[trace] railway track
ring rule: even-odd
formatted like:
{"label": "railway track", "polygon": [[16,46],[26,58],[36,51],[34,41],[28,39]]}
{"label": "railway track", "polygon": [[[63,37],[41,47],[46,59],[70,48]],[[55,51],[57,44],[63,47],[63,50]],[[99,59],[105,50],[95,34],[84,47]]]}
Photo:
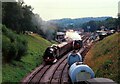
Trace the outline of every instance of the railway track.
{"label": "railway track", "polygon": [[[58,62],[52,65],[45,65],[43,64],[41,65],[37,68],[30,74],[25,78],[22,80],[22,83],[27,84],[37,83],[42,84],[70,84],[69,78],[68,75],[68,69],[67,58],[68,54],[66,54],[66,55],[62,57],[62,58],[58,60]],[[83,56],[84,59],[84,57],[90,48],[90,47],[87,46],[86,48],[86,42],[88,41],[88,37],[87,36],[84,40],[84,44],[83,48],[81,48],[80,52]]]}
{"label": "railway track", "polygon": [[30,74],[25,78],[22,80],[22,83],[30,84],[35,83],[39,83],[37,82],[41,81],[42,78],[47,71],[52,65],[45,65],[43,64],[37,68]]}
{"label": "railway track", "polygon": [[39,70],[41,71],[39,71],[34,75],[33,76],[29,82],[28,84],[36,83],[41,82],[42,77],[44,77],[44,75],[51,66],[52,65],[48,65],[44,66],[44,67]]}
{"label": "railway track", "polygon": [[50,84],[57,83],[61,82],[60,84],[63,82],[61,81],[64,79],[59,79],[64,77],[62,77],[63,71],[65,74],[64,69],[65,69],[67,65],[67,61],[66,58],[67,60],[67,55],[64,56],[64,57],[59,60],[56,64],[50,65],[42,65],[39,67],[25,78],[22,80],[22,83],[30,84],[35,83],[41,83],[39,84],[49,83]]}
{"label": "railway track", "polygon": [[62,74],[63,76],[63,72],[64,70],[67,65],[67,59],[66,61],[67,57],[66,55],[65,57],[59,64],[56,68],[53,74],[52,75],[51,79],[50,80],[50,84],[57,83],[61,84],[63,79]]}
{"label": "railway track", "polygon": [[[66,58],[67,60],[67,55],[64,56],[64,57],[59,60],[56,64],[52,65],[48,72],[46,73],[44,77],[41,81],[43,83],[44,82],[45,84],[45,82],[49,84],[55,84],[53,83],[57,84],[55,83],[59,84],[62,84],[64,78],[62,77],[63,75],[63,73],[66,73],[64,71],[67,65],[67,61]],[[67,82],[69,81],[67,80],[66,80]],[[67,70],[67,69],[66,68],[66,70]],[[68,78],[68,77],[67,76],[67,78]]]}

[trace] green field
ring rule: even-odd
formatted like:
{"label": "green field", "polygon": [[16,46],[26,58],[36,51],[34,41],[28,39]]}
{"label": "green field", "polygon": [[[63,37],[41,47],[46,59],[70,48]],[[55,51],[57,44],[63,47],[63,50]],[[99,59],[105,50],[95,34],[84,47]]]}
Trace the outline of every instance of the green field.
{"label": "green field", "polygon": [[3,64],[2,73],[3,74],[2,78],[2,82],[18,82],[30,72],[35,69],[35,67],[39,66],[42,62],[42,56],[44,52],[44,51],[47,47],[51,45],[51,42],[48,41],[44,39],[38,35],[37,34],[27,35],[20,34],[22,38],[23,36],[28,42],[28,50],[26,55],[24,57],[23,55],[20,61],[12,61],[12,63],[7,63]]}
{"label": "green field", "polygon": [[119,83],[120,83],[120,76],[118,72],[119,70],[118,66],[120,65],[120,59],[119,61],[120,57],[120,33],[116,33],[112,35],[107,37],[104,39],[96,43],[90,50],[87,54],[85,58],[85,63],[86,63],[94,70],[96,77],[110,78],[111,79]]}

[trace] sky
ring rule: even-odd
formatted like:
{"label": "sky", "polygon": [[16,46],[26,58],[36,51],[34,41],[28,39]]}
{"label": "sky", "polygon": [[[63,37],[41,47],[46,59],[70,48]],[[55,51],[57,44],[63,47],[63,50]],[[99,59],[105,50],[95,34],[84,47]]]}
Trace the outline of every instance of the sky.
{"label": "sky", "polygon": [[39,14],[42,19],[46,21],[49,20],[54,19],[71,18],[73,19],[74,18],[91,17],[95,17],[108,16],[117,17],[118,11],[118,3],[120,0],[24,0],[24,1],[27,5],[31,5],[34,9],[33,12]]}

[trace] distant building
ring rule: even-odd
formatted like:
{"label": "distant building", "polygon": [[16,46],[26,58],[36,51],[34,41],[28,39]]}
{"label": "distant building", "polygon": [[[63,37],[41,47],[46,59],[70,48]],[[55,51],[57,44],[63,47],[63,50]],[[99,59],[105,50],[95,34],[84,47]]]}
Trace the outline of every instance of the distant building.
{"label": "distant building", "polygon": [[82,28],[81,27],[79,31],[81,32],[84,32],[84,29]]}
{"label": "distant building", "polygon": [[65,33],[63,32],[57,32],[56,36],[57,34],[56,39],[58,42],[62,42],[65,38],[64,39]]}
{"label": "distant building", "polygon": [[101,26],[100,29],[103,31],[107,31],[108,30],[105,26]]}

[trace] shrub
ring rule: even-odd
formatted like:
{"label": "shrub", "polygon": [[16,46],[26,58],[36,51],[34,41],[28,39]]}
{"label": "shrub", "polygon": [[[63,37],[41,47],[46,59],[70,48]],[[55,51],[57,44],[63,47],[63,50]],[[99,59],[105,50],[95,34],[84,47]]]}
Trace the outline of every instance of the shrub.
{"label": "shrub", "polygon": [[16,38],[16,34],[9,29],[8,29],[4,26],[2,26],[2,32],[9,38],[11,42],[14,42]]}
{"label": "shrub", "polygon": [[3,34],[2,41],[3,47],[2,45],[3,58],[4,60],[3,61],[9,62],[13,60],[20,60],[20,59],[24,54],[25,56],[25,54],[27,51],[27,43],[26,39],[23,38],[22,35],[19,35],[9,29],[8,29],[4,26],[2,26],[2,32],[3,30],[2,36]]}
{"label": "shrub", "polygon": [[18,42],[17,45],[18,52],[16,58],[16,60],[20,60],[22,56],[26,54],[27,50],[27,46],[26,43]]}
{"label": "shrub", "polygon": [[16,58],[17,52],[16,44],[15,46],[12,42],[9,46],[9,51],[7,57],[8,55],[8,60],[10,61]]}
{"label": "shrub", "polygon": [[106,60],[103,65],[103,68],[106,69],[106,70],[110,68],[110,67],[113,62],[110,60]]}
{"label": "shrub", "polygon": [[10,39],[4,35],[2,35],[2,54],[4,57],[4,61],[7,61],[8,57],[7,59],[8,56],[9,48],[10,43],[11,45]]}

